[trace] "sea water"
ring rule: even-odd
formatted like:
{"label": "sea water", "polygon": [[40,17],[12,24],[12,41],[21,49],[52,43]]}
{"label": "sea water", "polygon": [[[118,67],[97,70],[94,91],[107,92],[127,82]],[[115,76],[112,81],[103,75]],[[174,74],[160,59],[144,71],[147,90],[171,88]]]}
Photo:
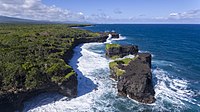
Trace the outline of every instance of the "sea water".
{"label": "sea water", "polygon": [[[200,25],[144,25],[140,24],[134,25],[96,25],[92,27],[85,27],[84,29],[101,32],[108,31],[115,31],[121,34],[120,39],[109,39],[104,43],[88,43],[77,46],[74,50],[75,52],[73,57],[69,63],[78,74],[78,98],[71,99],[55,93],[51,93],[47,94],[45,93],[35,97],[25,103],[24,111],[37,112],[69,112],[73,111],[78,112],[91,112],[95,111],[108,112],[155,111],[170,111],[183,112],[181,111],[190,112],[200,112]],[[109,78],[110,73],[109,68],[109,64],[110,60],[105,57],[105,43],[117,43],[138,45],[141,52],[149,52],[153,55],[152,64],[153,81],[155,92],[156,102],[152,104],[148,105],[143,104],[125,97],[120,97],[117,95],[116,82]]]}

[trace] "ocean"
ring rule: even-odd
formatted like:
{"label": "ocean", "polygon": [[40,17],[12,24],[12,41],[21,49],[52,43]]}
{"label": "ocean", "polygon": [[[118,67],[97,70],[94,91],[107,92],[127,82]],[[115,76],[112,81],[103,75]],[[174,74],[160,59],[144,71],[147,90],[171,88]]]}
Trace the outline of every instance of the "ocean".
{"label": "ocean", "polygon": [[109,78],[110,71],[108,65],[111,60],[105,57],[105,43],[88,43],[77,46],[74,50],[75,52],[73,57],[69,63],[78,74],[78,97],[73,99],[69,99],[56,93],[42,94],[26,102],[25,105],[24,111],[37,112],[42,112],[46,111],[51,112],[72,112],[70,111],[79,112],[142,112],[160,111],[169,112],[200,112],[200,25],[184,24],[128,24],[100,24],[95,26],[85,27],[83,29],[89,30],[97,32],[114,31],[121,34],[119,39],[108,40],[107,42],[125,44],[139,45],[140,52],[148,52],[152,54],[152,63],[153,83],[155,91],[156,102],[149,105],[143,104],[125,97],[120,97],[117,95],[116,82]]}

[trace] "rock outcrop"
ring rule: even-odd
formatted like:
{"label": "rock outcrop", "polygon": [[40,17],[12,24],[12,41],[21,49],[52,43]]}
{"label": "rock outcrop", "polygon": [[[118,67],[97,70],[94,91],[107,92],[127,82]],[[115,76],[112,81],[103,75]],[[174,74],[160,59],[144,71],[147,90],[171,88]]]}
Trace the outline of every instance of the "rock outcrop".
{"label": "rock outcrop", "polygon": [[115,38],[116,39],[120,37],[120,34],[115,32],[102,32],[104,33],[100,32],[101,35],[106,35],[106,36],[110,34],[111,34],[112,38]]}
{"label": "rock outcrop", "polygon": [[64,80],[60,83],[56,83],[50,82],[45,85],[42,86],[37,88],[25,90],[13,90],[12,92],[8,91],[0,94],[0,108],[2,112],[11,112],[16,110],[20,110],[20,112],[23,108],[23,102],[33,97],[42,93],[49,92],[57,92],[63,95],[71,98],[76,97],[77,93],[77,83],[78,85],[77,76],[75,75],[73,75],[67,79]]}
{"label": "rock outcrop", "polygon": [[108,36],[105,32],[105,34],[102,33],[99,37],[83,37],[75,38],[75,46],[83,43],[97,42],[105,42],[107,40]]}
{"label": "rock outcrop", "polygon": [[107,32],[112,35],[112,38],[119,38],[120,36],[121,35],[115,32]]}
{"label": "rock outcrop", "polygon": [[152,83],[151,62],[151,54],[147,53],[137,53],[134,58],[126,58],[121,60],[117,60],[112,62],[111,61],[109,65],[111,73],[111,78],[115,78],[113,79],[117,80],[117,84],[118,94],[123,96],[127,96],[139,102],[146,103],[151,103],[155,102],[155,100],[154,96],[155,92]]}
{"label": "rock outcrop", "polygon": [[138,52],[138,46],[134,45],[126,45],[112,44],[106,44],[106,56],[111,58],[113,59],[117,58],[121,58],[125,56],[130,54],[133,55],[137,54]]}

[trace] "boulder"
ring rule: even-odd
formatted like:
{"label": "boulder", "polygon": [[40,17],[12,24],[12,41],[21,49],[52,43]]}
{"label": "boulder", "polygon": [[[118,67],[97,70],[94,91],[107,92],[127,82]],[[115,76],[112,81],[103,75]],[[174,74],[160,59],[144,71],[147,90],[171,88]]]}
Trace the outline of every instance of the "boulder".
{"label": "boulder", "polygon": [[151,54],[147,53],[139,53],[133,58],[127,58],[122,60],[118,60],[110,63],[111,75],[111,77],[118,81],[117,84],[118,94],[123,96],[127,96],[139,102],[146,103],[151,103],[155,102],[155,100],[154,96],[155,92],[152,83],[151,62]]}
{"label": "boulder", "polygon": [[130,54],[133,55],[137,54],[138,52],[138,46],[134,45],[126,45],[112,44],[106,44],[106,56],[111,58],[113,59],[117,58],[121,58],[125,56]]}

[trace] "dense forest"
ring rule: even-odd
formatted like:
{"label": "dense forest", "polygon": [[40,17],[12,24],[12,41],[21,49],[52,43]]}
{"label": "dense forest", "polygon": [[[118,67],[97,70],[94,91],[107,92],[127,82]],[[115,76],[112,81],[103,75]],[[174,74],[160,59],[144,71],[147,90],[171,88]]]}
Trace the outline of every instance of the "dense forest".
{"label": "dense forest", "polygon": [[99,34],[83,30],[70,28],[70,27],[75,25],[57,25],[59,24],[49,25],[45,24],[41,25],[35,25],[25,24],[21,25],[13,24],[0,24],[0,93],[7,91],[12,91],[16,89],[21,90],[19,89],[25,90],[39,87],[48,82],[58,82],[70,77],[70,76],[75,74],[73,70],[66,62],[63,57],[65,53],[72,49],[73,44],[75,39],[81,37],[94,37],[99,36]]}

